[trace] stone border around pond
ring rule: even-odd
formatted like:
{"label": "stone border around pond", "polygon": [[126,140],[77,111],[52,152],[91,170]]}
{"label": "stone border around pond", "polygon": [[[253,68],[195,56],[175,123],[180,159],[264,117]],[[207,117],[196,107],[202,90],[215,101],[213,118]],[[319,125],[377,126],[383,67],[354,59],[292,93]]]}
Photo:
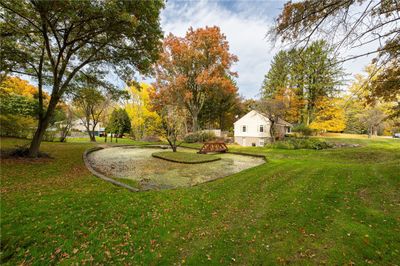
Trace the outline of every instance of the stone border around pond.
{"label": "stone border around pond", "polygon": [[[90,172],[95,176],[103,180],[124,188],[132,192],[144,192],[149,190],[141,190],[137,188],[132,187],[124,183],[115,180],[104,175],[96,170],[91,166],[87,157],[91,153],[100,150],[105,149],[102,147],[93,147],[95,148],[90,148],[86,150],[83,154],[83,160],[85,165]],[[106,148],[115,147],[129,147],[138,148],[142,147],[151,148],[166,148],[162,145],[146,145],[142,146],[130,145],[113,145]],[[254,157],[263,158],[265,162],[269,162],[265,155],[258,154],[254,154],[238,152],[228,152],[227,153]],[[216,178],[208,180],[202,183],[199,183],[189,187],[199,186],[200,185],[215,181],[222,178]],[[199,149],[191,147],[182,146],[180,147],[192,149],[199,150]],[[176,188],[170,188],[173,189],[178,189]]]}
{"label": "stone border around pond", "polygon": [[104,149],[103,147],[95,147],[87,150],[83,153],[83,158],[85,165],[90,172],[95,176],[113,184],[127,189],[132,192],[139,192],[140,190],[136,188],[130,186],[124,183],[117,181],[106,176],[102,174],[97,171],[91,166],[87,157],[88,155],[89,154],[96,151]]}

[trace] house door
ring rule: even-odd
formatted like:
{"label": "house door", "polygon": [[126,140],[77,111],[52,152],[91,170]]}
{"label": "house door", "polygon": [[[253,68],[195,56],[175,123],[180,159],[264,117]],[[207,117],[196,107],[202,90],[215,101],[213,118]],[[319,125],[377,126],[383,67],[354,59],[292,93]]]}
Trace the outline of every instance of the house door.
{"label": "house door", "polygon": [[242,143],[243,146],[246,146],[246,138],[243,138]]}

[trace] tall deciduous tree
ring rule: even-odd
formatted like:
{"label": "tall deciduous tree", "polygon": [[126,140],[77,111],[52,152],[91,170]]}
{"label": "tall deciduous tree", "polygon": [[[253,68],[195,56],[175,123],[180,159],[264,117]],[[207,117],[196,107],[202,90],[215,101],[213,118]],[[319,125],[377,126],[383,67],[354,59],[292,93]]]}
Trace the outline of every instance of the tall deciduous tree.
{"label": "tall deciduous tree", "polygon": [[199,124],[204,128],[218,128],[222,130],[228,130],[232,128],[237,115],[240,115],[242,112],[241,107],[241,100],[238,91],[236,83],[234,80],[231,81],[235,85],[227,88],[223,87],[217,87],[208,94],[201,112],[199,114]]}
{"label": "tall deciduous tree", "polygon": [[191,28],[187,31],[185,37],[181,38],[170,34],[165,38],[163,46],[163,52],[156,68],[156,88],[160,96],[172,99],[173,104],[179,104],[187,109],[192,119],[192,129],[194,132],[198,130],[198,117],[209,94],[215,90],[234,90],[234,85],[230,77],[237,75],[231,69],[232,64],[237,61],[237,57],[229,52],[229,46],[225,36],[217,26],[212,27],[200,28],[195,30]]}
{"label": "tall deciduous tree", "polygon": [[131,85],[127,88],[129,95],[129,99],[125,107],[126,110],[131,120],[132,130],[132,134],[135,139],[141,139],[146,136],[151,136],[156,134],[159,129],[161,125],[161,119],[159,115],[154,111],[151,102],[151,96],[154,92],[154,88],[150,85],[143,83],[138,86]]}
{"label": "tall deciduous tree", "polygon": [[280,137],[279,134],[280,132],[277,131],[277,126],[280,120],[284,117],[285,111],[285,104],[283,101],[275,99],[263,99],[258,103],[257,108],[260,112],[264,114],[269,120],[270,124],[269,131],[270,129],[271,142],[275,142],[276,139]]}
{"label": "tall deciduous tree", "polygon": [[[285,5],[275,24],[270,30],[270,37],[274,40],[279,40],[297,47],[307,47],[311,40],[318,38],[328,40],[337,53],[342,48],[353,51],[350,56],[345,56],[340,62],[350,60],[369,55],[376,55],[372,62],[382,71],[374,86],[370,86],[372,102],[377,99],[385,101],[397,102],[392,111],[391,117],[400,117],[400,94],[398,89],[400,77],[399,71],[400,59],[400,5],[398,0],[332,0],[328,1],[314,0],[288,1]],[[376,74],[371,73],[370,79]]]}
{"label": "tall deciduous tree", "polygon": [[[277,17],[275,25],[270,29],[270,37],[299,46],[306,47],[312,39],[319,38],[329,40],[336,49],[346,46],[347,48],[362,47],[357,54],[346,58],[345,60],[353,59],[362,56],[395,49],[400,49],[400,44],[394,40],[399,39],[400,23],[399,1],[393,0],[331,0],[327,1],[315,0],[303,0],[301,1],[289,1],[285,4],[281,14]],[[378,44],[378,49],[372,51],[369,45],[372,41]],[[391,54],[390,58],[396,57],[396,54]],[[391,48],[386,46],[386,44],[391,44]]]}
{"label": "tall deciduous tree", "polygon": [[73,104],[75,112],[75,115],[81,119],[90,137],[90,141],[94,142],[96,141],[95,134],[95,130],[99,123],[103,112],[107,107],[110,103],[110,99],[105,95],[98,89],[93,87],[86,87],[82,88],[78,91],[73,99]]}
{"label": "tall deciduous tree", "polygon": [[[345,110],[347,123],[346,128],[352,131],[359,133],[368,132],[369,135],[375,135],[382,132],[385,125],[396,127],[396,108],[398,105],[398,98],[394,97],[389,91],[387,96],[384,91],[381,97],[377,97],[375,90],[375,86],[382,86],[382,76],[387,75],[382,69],[373,64],[366,67],[364,75],[360,74],[355,75],[355,80],[351,85],[349,89],[350,96],[349,94],[346,99]],[[391,132],[391,128],[387,128],[387,132]]]}
{"label": "tall deciduous tree", "polygon": [[[160,39],[162,35],[159,20],[160,10],[163,6],[163,2],[158,0],[146,1],[91,1],[87,0],[77,1],[68,0],[64,1],[26,0],[22,1],[10,0],[0,0],[0,5],[2,9],[0,22],[2,43],[1,47],[2,59],[1,70],[2,74],[13,72],[32,76],[37,81],[39,93],[38,101],[40,110],[37,129],[30,146],[29,156],[36,157],[45,131],[48,126],[58,102],[69,89],[69,84],[75,77],[77,73],[89,71],[96,73],[99,78],[103,78],[110,68],[122,77],[130,76],[135,70],[146,74],[151,64],[157,59],[160,46]],[[52,93],[47,108],[43,108],[43,89],[46,85]]]}
{"label": "tall deciduous tree", "polygon": [[166,105],[168,106],[163,106],[160,112],[162,120],[162,127],[166,138],[173,152],[176,152],[178,147],[183,139],[185,132],[185,125],[186,115],[185,110],[175,105]]}
{"label": "tall deciduous tree", "polygon": [[[385,46],[385,50],[381,52],[381,57],[386,55],[390,59],[385,65],[381,66],[377,74],[376,78],[372,80],[370,88],[371,93],[368,97],[368,101],[371,102],[378,100],[389,103],[393,103],[392,107],[390,111],[390,117],[395,118],[400,118],[400,35],[394,40]],[[377,66],[376,62],[374,65]]]}
{"label": "tall deciduous tree", "polygon": [[339,98],[331,98],[323,97],[317,102],[316,106],[317,110],[315,120],[310,124],[310,128],[320,131],[343,132],[346,126],[345,114],[343,106],[344,106],[343,100]]}

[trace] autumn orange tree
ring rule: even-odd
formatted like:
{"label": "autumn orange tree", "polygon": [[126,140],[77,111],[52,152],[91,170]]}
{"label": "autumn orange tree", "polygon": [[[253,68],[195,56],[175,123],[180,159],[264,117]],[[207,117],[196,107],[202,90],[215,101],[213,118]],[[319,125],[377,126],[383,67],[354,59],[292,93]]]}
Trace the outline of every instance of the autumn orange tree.
{"label": "autumn orange tree", "polygon": [[155,69],[156,75],[156,82],[155,86],[157,90],[156,94],[162,99],[168,100],[175,105],[185,108],[188,112],[192,121],[192,132],[198,131],[198,119],[205,102],[213,92],[222,91],[235,93],[236,89],[231,77],[237,77],[237,74],[231,70],[232,64],[238,60],[237,57],[229,52],[229,46],[225,36],[220,30],[218,26],[195,29],[190,28],[184,37],[178,37],[170,34],[164,39],[162,54]]}

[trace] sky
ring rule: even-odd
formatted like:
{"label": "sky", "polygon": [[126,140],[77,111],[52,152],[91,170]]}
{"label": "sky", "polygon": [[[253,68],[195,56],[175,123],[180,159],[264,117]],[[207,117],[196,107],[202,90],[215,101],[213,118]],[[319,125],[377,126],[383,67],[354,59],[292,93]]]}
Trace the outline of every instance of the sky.
{"label": "sky", "polygon": [[[282,48],[279,43],[275,44],[271,43],[266,37],[269,27],[273,25],[274,20],[281,12],[286,1],[276,0],[252,1],[217,1],[168,1],[161,15],[161,25],[165,35],[171,33],[175,35],[183,37],[189,27],[196,28],[215,25],[220,27],[221,31],[225,34],[230,46],[230,52],[238,56],[239,61],[233,68],[239,75],[237,82],[239,89],[239,93],[246,98],[258,98],[262,82],[270,66],[272,58],[277,51]],[[344,64],[344,69],[350,79],[355,74],[361,72],[365,66],[370,62],[371,58],[365,57],[353,61],[349,61]],[[344,55],[358,54],[357,51],[342,51]],[[152,81],[148,78],[143,80]]]}

